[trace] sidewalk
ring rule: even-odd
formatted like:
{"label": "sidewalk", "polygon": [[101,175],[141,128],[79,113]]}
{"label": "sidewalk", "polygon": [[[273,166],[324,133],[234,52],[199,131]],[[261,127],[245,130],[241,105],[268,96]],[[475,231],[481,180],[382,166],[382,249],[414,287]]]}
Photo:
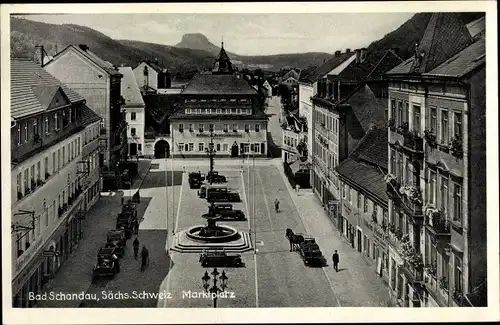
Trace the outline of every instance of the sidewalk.
{"label": "sidewalk", "polygon": [[[298,211],[308,235],[312,235],[316,240],[327,261],[328,266],[322,267],[340,306],[351,307],[379,307],[386,306],[389,299],[389,289],[375,272],[375,268],[368,263],[363,256],[352,248],[347,241],[342,238],[322,207],[319,200],[312,190],[304,189],[300,190],[298,195],[292,188],[285,175],[282,165],[277,165],[278,169],[286,185],[288,191]],[[339,272],[334,271],[331,259],[334,250],[338,250],[340,257]]]}

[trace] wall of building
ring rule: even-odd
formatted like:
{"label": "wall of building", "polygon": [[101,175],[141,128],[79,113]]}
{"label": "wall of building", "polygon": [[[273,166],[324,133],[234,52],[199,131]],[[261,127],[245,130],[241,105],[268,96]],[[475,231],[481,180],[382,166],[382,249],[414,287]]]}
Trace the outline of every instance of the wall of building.
{"label": "wall of building", "polygon": [[[110,98],[111,88],[110,75],[78,53],[70,49],[43,67],[50,73],[70,88],[82,95],[86,100],[86,105],[102,118],[106,129],[106,136],[107,148],[110,148],[110,136],[111,102]],[[108,149],[104,154],[104,158],[106,162],[110,162],[110,153]]]}
{"label": "wall of building", "polygon": [[[260,153],[263,157],[267,155],[267,121],[246,121],[236,120],[216,121],[208,120],[201,120],[192,121],[184,120],[172,120],[171,123],[174,147],[173,151],[174,155],[181,156],[206,156],[205,150],[210,142],[209,124],[214,124],[214,141],[215,149],[220,148],[219,154],[226,156],[231,155],[231,147],[235,142],[239,147],[241,143],[264,143],[265,151]],[[185,151],[185,145],[193,143],[193,150]],[[204,124],[204,133],[199,132],[199,124]],[[228,124],[228,132],[224,132],[224,124]],[[245,132],[245,124],[249,124],[249,132]],[[179,124],[183,124],[183,132],[179,131]],[[255,124],[259,124],[259,132],[255,131]],[[179,147],[180,143],[184,145],[184,150],[180,151]],[[237,125],[237,132],[233,132],[233,125]],[[200,151],[200,143],[203,143],[203,151]],[[193,132],[190,132],[190,125],[191,123]],[[172,145],[172,140],[171,138],[168,145]]]}
{"label": "wall of building", "polygon": [[468,223],[470,231],[470,236],[469,249],[467,253],[469,261],[469,278],[468,291],[477,286],[487,277],[487,248],[486,243],[487,236],[486,221],[487,217],[486,206],[486,115],[485,65],[484,65],[467,81],[470,85],[470,117],[468,130],[469,136],[469,154],[468,174],[470,179],[468,184],[469,194],[469,208]]}
{"label": "wall of building", "polygon": [[[140,88],[144,87],[145,84],[144,67],[148,65],[144,62],[143,62],[137,66],[133,71],[135,77]],[[148,86],[154,89],[158,89],[158,73],[152,68],[148,66]]]}
{"label": "wall of building", "polygon": [[305,83],[299,83],[299,116],[305,116],[307,119],[307,140],[308,138],[307,144],[309,152],[311,152],[313,147],[313,139],[312,135],[313,129],[313,106],[310,100],[310,98],[314,95],[313,86]]}
{"label": "wall of building", "polygon": [[[127,136],[129,148],[131,144],[135,143],[137,145],[138,155],[142,155],[142,151],[144,150],[144,146],[145,116],[144,107],[123,107],[122,110],[126,112],[126,120],[128,124],[127,129]],[[132,128],[136,129],[135,130],[135,136],[132,135]],[[132,120],[132,113],[135,113],[135,120]],[[130,155],[130,148],[129,153]]]}
{"label": "wall of building", "polygon": [[[20,246],[25,252],[17,259],[17,232],[12,232],[12,273],[16,288],[24,282],[20,277],[29,276],[23,269],[29,262],[45,245],[48,239],[66,220],[58,216],[58,207],[67,202],[68,194],[74,192],[77,181],[77,165],[81,158],[81,149],[77,144],[82,134],[76,134],[66,139],[44,151],[30,158],[12,169],[12,224],[26,225],[32,219],[26,215],[16,216],[15,214],[22,210],[29,211],[34,211],[36,217],[35,230],[20,240]],[[44,184],[38,187],[30,194],[21,199],[17,201],[18,175],[24,175],[25,171],[29,172],[28,180],[31,178],[31,167],[35,166],[39,161],[41,166],[41,173]],[[57,152],[61,152],[63,147],[68,148],[73,142],[73,156],[66,155],[65,163],[60,155],[61,166],[54,169],[52,154]],[[48,170],[50,174],[50,178],[45,178],[45,157],[48,157]],[[27,250],[25,245],[27,241],[31,244]],[[21,180],[21,187],[24,191],[24,184]]]}

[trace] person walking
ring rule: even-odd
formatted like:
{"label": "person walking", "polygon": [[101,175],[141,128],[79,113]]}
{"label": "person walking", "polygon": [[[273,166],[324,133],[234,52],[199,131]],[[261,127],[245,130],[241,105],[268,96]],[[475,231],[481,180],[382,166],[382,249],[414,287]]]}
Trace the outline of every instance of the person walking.
{"label": "person walking", "polygon": [[142,262],[141,266],[141,270],[144,270],[149,263],[149,253],[145,246],[143,246],[141,254]]}
{"label": "person walking", "polygon": [[334,266],[334,270],[335,268],[336,272],[338,272],[339,256],[338,252],[336,251],[338,250],[335,250],[333,255],[332,258]]}
{"label": "person walking", "polygon": [[278,199],[275,199],[275,203],[274,201],[276,213],[279,213],[280,212],[279,207],[280,203]]}
{"label": "person walking", "polygon": [[124,197],[122,194],[121,200],[121,204],[123,207],[124,203]]}
{"label": "person walking", "polygon": [[296,188],[296,193],[299,194],[300,187],[301,186],[297,184],[295,188]]}
{"label": "person walking", "polygon": [[138,238],[139,237],[136,237],[133,243],[134,254],[134,258],[137,259],[138,255],[139,248],[140,244]]}
{"label": "person walking", "polygon": [[115,264],[116,272],[117,273],[121,272],[120,271],[119,259],[118,259],[117,255],[113,254],[112,257],[113,260]]}
{"label": "person walking", "polygon": [[139,228],[139,223],[136,217],[133,221],[133,224],[134,234],[136,234],[137,236]]}

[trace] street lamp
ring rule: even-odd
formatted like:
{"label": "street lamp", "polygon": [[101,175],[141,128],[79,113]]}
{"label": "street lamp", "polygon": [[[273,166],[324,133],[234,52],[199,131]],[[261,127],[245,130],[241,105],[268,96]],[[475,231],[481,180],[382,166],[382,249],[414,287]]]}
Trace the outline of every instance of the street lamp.
{"label": "street lamp", "polygon": [[[210,160],[210,166],[208,176],[213,172],[214,168],[214,159],[215,153],[213,139],[213,131],[210,131],[211,140],[209,144],[208,148],[205,149],[205,151],[208,155]],[[209,180],[211,186],[212,184],[213,178],[210,175]]]}
{"label": "street lamp", "polygon": [[[217,305],[217,297],[219,292],[223,292],[227,287],[227,281],[228,279],[224,272],[223,270],[221,275],[217,270],[217,268],[214,268],[214,269],[211,273],[213,277],[213,284],[211,288],[210,286],[210,282],[209,282],[211,278],[208,274],[207,270],[202,278],[203,283],[203,287],[205,290],[205,292],[210,292],[213,300],[213,305],[215,309]],[[220,287],[217,286],[217,281],[220,280],[221,282]]]}

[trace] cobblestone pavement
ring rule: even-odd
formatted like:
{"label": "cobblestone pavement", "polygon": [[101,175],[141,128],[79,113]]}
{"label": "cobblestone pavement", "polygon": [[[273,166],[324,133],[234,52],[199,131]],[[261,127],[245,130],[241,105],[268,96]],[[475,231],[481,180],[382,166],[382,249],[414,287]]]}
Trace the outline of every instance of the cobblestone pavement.
{"label": "cobblestone pavement", "polygon": [[[132,240],[127,241],[127,249],[124,257],[120,259],[120,272],[112,279],[100,279],[91,284],[92,269],[95,263],[97,250],[105,243],[107,230],[114,229],[117,214],[121,209],[121,192],[135,192],[135,188],[131,190],[113,193],[109,196],[101,197],[88,212],[84,226],[84,234],[79,246],[61,267],[52,283],[44,289],[47,293],[51,291],[69,293],[75,293],[84,292],[88,294],[95,294],[99,301],[91,300],[41,301],[37,306],[42,307],[155,307],[157,303],[158,288],[167,274],[169,261],[165,251],[165,243],[167,233],[165,229],[147,229],[142,221],[139,231],[139,239],[142,245],[146,245],[150,253],[150,265],[144,272],[140,272],[140,262],[133,257]],[[141,201],[138,205],[138,215],[146,220],[145,216],[151,208],[152,199],[148,196],[148,190],[141,190]],[[139,175],[144,176],[149,166],[149,162],[141,161],[139,167]],[[134,290],[139,299],[127,299],[125,293],[134,298]],[[109,297],[109,293],[114,294],[116,299],[103,299]],[[138,186],[141,181],[133,183]],[[162,193],[166,193],[163,187]]]}
{"label": "cobblestone pavement", "polygon": [[[303,224],[307,232],[315,237],[321,249],[331,265],[331,256],[334,250],[338,250],[340,257],[339,272],[335,272],[332,265],[323,268],[340,305],[352,307],[362,306],[369,307],[386,307],[389,300],[389,289],[379,276],[375,273],[375,268],[366,261],[362,254],[354,250],[346,240],[342,238],[324,211],[318,198],[309,190],[300,190],[298,195],[286,180],[281,164],[277,170],[268,169],[269,177],[274,179],[280,177],[291,197],[296,209],[299,213]],[[277,179],[272,183],[280,183]]]}

